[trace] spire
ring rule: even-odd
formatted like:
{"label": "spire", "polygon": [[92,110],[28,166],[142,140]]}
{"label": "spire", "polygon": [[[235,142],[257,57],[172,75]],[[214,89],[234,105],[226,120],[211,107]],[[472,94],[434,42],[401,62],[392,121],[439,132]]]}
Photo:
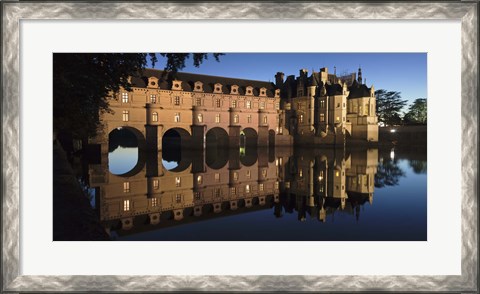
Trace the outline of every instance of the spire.
{"label": "spire", "polygon": [[362,84],[362,77],[361,68],[359,64],[358,75],[358,80],[359,84]]}

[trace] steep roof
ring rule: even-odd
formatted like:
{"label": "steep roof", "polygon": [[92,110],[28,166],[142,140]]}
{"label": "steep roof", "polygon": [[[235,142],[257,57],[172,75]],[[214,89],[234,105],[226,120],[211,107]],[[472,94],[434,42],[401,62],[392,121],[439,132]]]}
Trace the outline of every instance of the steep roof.
{"label": "steep roof", "polygon": [[172,81],[175,79],[182,81],[182,87],[184,91],[191,91],[194,87],[195,82],[199,81],[203,83],[203,90],[207,93],[212,93],[216,83],[222,84],[222,93],[226,94],[230,94],[231,86],[235,85],[239,86],[238,94],[243,95],[245,94],[247,86],[253,86],[253,95],[258,96],[261,88],[266,88],[266,96],[274,98],[275,88],[275,84],[270,82],[233,78],[214,76],[190,73],[180,72],[175,73],[154,69],[145,69],[137,77],[132,77],[131,81],[134,87],[139,87],[143,88],[147,87],[148,79],[150,77],[155,77],[159,79],[158,83],[160,88],[166,90],[170,90],[172,86]]}
{"label": "steep roof", "polygon": [[346,98],[350,99],[366,97],[370,97],[370,89],[372,88],[368,88],[365,84],[361,84],[354,80],[351,86],[349,86],[350,95]]}

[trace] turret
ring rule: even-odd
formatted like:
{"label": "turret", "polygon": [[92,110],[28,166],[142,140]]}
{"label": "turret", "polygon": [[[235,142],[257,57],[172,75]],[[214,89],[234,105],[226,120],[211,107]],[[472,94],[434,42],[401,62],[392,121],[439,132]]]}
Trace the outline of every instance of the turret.
{"label": "turret", "polygon": [[277,87],[281,87],[283,85],[284,79],[284,73],[282,72],[277,72],[277,74],[275,76],[276,85]]}

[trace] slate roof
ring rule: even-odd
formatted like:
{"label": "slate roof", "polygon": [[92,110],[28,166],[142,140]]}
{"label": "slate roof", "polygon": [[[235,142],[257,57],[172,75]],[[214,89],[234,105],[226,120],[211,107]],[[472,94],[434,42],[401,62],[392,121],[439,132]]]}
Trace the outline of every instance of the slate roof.
{"label": "slate roof", "polygon": [[238,91],[240,95],[245,95],[247,86],[253,86],[253,95],[258,96],[262,87],[266,88],[266,96],[273,98],[275,93],[275,84],[270,82],[223,77],[198,74],[181,72],[174,73],[155,69],[145,69],[137,77],[132,77],[131,81],[134,87],[138,87],[143,88],[147,87],[148,78],[153,76],[159,79],[159,88],[165,90],[171,90],[172,86],[172,81],[175,79],[182,81],[182,87],[184,91],[191,91],[194,87],[195,82],[199,81],[203,83],[203,91],[207,93],[213,93],[214,85],[218,83],[222,84],[222,93],[226,94],[230,94],[232,84],[233,85],[239,85]]}
{"label": "slate roof", "polygon": [[366,97],[370,97],[370,89],[372,88],[368,88],[365,84],[361,84],[354,80],[352,84],[349,88],[350,93],[348,97],[346,98],[350,99]]}

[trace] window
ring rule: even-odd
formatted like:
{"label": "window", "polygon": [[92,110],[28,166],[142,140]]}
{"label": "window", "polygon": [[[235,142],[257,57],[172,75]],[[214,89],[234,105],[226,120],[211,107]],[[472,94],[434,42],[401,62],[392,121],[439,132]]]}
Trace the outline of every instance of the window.
{"label": "window", "polygon": [[264,184],[262,183],[260,184],[259,185],[259,191],[264,191]]}
{"label": "window", "polygon": [[158,199],[156,198],[152,198],[151,201],[151,207],[156,207],[158,204]]}
{"label": "window", "polygon": [[129,101],[129,97],[128,93],[124,92],[122,94],[122,103],[128,103]]}
{"label": "window", "polygon": [[345,122],[346,118],[344,116],[343,118],[343,122]]}
{"label": "window", "polygon": [[262,176],[265,177],[267,176],[267,169],[262,169]]}
{"label": "window", "polygon": [[174,121],[176,122],[180,122],[180,113],[175,113],[174,117]]}
{"label": "window", "polygon": [[232,107],[235,108],[237,107],[237,101],[236,100],[232,100]]}
{"label": "window", "polygon": [[251,101],[246,101],[246,107],[247,109],[251,109]]}
{"label": "window", "polygon": [[124,110],[122,113],[122,120],[125,121],[129,121],[129,111]]}
{"label": "window", "polygon": [[216,99],[215,101],[215,105],[218,109],[219,108],[221,107],[221,103],[220,99]]}
{"label": "window", "polygon": [[123,192],[126,193],[130,192],[130,186],[129,182],[124,182],[123,185]]}
{"label": "window", "polygon": [[299,172],[299,177],[303,177],[303,169],[300,169]]}
{"label": "window", "polygon": [[176,194],[176,203],[180,203],[182,199],[182,195],[180,194]]}
{"label": "window", "polygon": [[197,176],[197,184],[202,184],[203,180],[203,179],[202,175],[198,175],[200,176]]}
{"label": "window", "polygon": [[303,114],[301,114],[299,118],[299,122],[302,123],[303,123],[304,119]]}
{"label": "window", "polygon": [[174,105],[180,105],[180,96],[175,96],[174,99]]}
{"label": "window", "polygon": [[250,123],[252,122],[252,117],[253,116],[249,115],[247,117],[247,122]]}
{"label": "window", "polygon": [[159,187],[159,180],[157,179],[155,180],[153,180],[153,187],[154,189],[158,189]]}
{"label": "window", "polygon": [[198,123],[202,123],[203,121],[203,114],[199,114],[198,113],[197,118]]}
{"label": "window", "polygon": [[181,177],[175,177],[175,186],[177,187],[181,187]]}
{"label": "window", "polygon": [[156,103],[156,95],[155,94],[151,94],[150,97],[150,102],[152,103]]}
{"label": "window", "polygon": [[129,211],[130,209],[130,201],[128,200],[124,200],[123,203],[123,210],[125,211]]}
{"label": "window", "polygon": [[251,174],[250,170],[247,170],[246,172],[246,176],[249,180],[251,178]]}
{"label": "window", "polygon": [[196,200],[200,200],[201,198],[201,193],[199,192],[195,192],[194,195],[194,199]]}
{"label": "window", "polygon": [[280,126],[278,129],[278,133],[281,134],[283,134],[283,127]]}
{"label": "window", "polygon": [[201,106],[201,103],[202,101],[200,97],[196,97],[198,98],[195,98],[195,105],[197,106]]}
{"label": "window", "polygon": [[276,110],[280,109],[280,103],[276,102],[275,105],[275,109],[278,109]]}
{"label": "window", "polygon": [[335,174],[336,177],[340,176],[340,175],[339,171],[336,171]]}
{"label": "window", "polygon": [[340,103],[337,103],[337,108],[341,107],[340,106]]}
{"label": "window", "polygon": [[325,108],[325,101],[323,100],[320,101],[320,106],[321,108]]}
{"label": "window", "polygon": [[231,195],[235,195],[236,193],[236,187],[231,187],[230,189],[230,193]]}
{"label": "window", "polygon": [[239,117],[236,113],[234,116],[234,123],[238,123],[239,121]]}
{"label": "window", "polygon": [[275,183],[274,189],[277,190],[279,189],[279,183],[277,180]]}
{"label": "window", "polygon": [[320,121],[323,122],[325,121],[325,116],[322,112],[320,115]]}
{"label": "window", "polygon": [[220,114],[216,114],[215,118],[215,122],[218,123],[220,123]]}
{"label": "window", "polygon": [[340,121],[340,117],[338,115],[336,118],[336,121]]}
{"label": "window", "polygon": [[158,122],[158,113],[157,112],[153,112],[152,115],[152,121],[154,122]]}
{"label": "window", "polygon": [[216,188],[214,194],[215,192],[215,197],[218,198],[220,198],[221,194],[221,189],[220,188]]}
{"label": "window", "polygon": [[346,106],[346,104],[344,102],[343,105],[344,109]]}
{"label": "window", "polygon": [[299,90],[298,93],[299,98],[300,97],[303,96],[303,90]]}
{"label": "window", "polygon": [[220,174],[219,173],[215,173],[214,178],[215,176],[215,180],[216,182],[220,181]]}
{"label": "window", "polygon": [[268,120],[267,116],[263,116],[263,123],[266,124],[267,124]]}
{"label": "window", "polygon": [[259,108],[261,109],[265,109],[265,102],[260,102]]}
{"label": "window", "polygon": [[245,187],[245,191],[246,193],[250,193],[250,185],[246,185]]}

